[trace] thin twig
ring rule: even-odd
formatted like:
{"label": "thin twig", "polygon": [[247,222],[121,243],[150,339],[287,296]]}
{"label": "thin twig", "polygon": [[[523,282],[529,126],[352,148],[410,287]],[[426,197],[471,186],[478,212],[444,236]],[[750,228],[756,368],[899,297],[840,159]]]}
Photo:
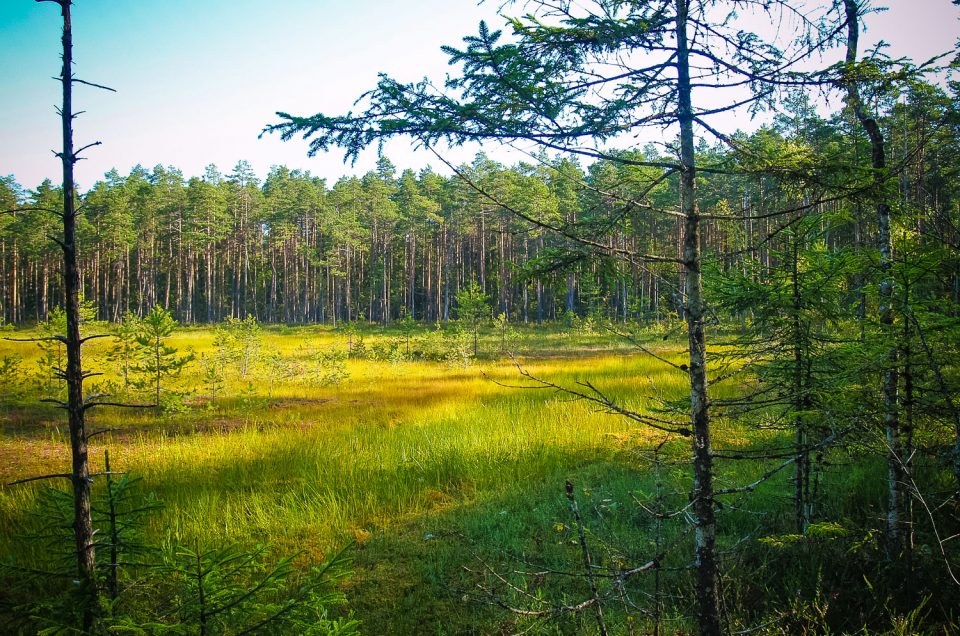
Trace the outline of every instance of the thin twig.
{"label": "thin twig", "polygon": [[[70,80],[74,83],[77,83],[112,92],[117,92],[116,89],[106,86],[83,80],[77,78],[73,78]],[[60,78],[54,78],[59,81]]]}
{"label": "thin twig", "polygon": [[73,475],[66,473],[61,473],[57,474],[50,474],[26,478],[7,483],[6,486],[12,486],[41,480],[62,478],[67,479],[72,479]]}
{"label": "thin twig", "polygon": [[591,559],[586,539],[584,527],[575,496],[572,482],[568,480],[565,483],[565,490],[571,511],[577,524],[579,542],[584,570],[590,587],[591,598],[594,602],[595,615],[601,636],[607,636],[608,632],[605,623],[596,583],[593,573]]}

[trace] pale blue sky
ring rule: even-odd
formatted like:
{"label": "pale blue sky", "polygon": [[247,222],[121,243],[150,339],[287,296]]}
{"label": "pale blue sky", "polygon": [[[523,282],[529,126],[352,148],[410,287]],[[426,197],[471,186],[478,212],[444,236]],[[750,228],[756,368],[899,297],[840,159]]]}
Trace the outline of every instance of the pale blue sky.
{"label": "pale blue sky", "polygon": [[[374,0],[74,0],[75,68],[79,78],[116,87],[116,94],[78,86],[75,107],[87,111],[76,123],[77,144],[100,139],[104,145],[91,150],[78,167],[78,180],[84,190],[113,166],[125,173],[134,165],[173,164],[189,176],[201,174],[205,165],[214,162],[226,173],[240,159],[248,159],[262,178],[273,163],[303,168],[330,179],[348,172],[365,172],[375,161],[372,151],[353,168],[343,166],[339,152],[307,159],[305,143],[256,137],[278,109],[300,114],[344,112],[361,92],[372,87],[380,70],[407,82],[426,76],[442,78],[449,68],[439,46],[458,43],[463,35],[473,33],[480,18],[498,27],[497,1],[476,5],[472,0],[419,0],[408,2]],[[52,106],[59,102],[59,85],[49,78],[59,71],[59,13],[55,5],[27,0],[0,0],[0,174],[14,174],[22,185],[33,188],[46,176],[58,181],[59,164],[49,151],[59,145],[59,126]],[[888,0],[889,12],[872,17],[868,39],[883,38],[895,45],[891,52],[920,59],[951,47],[960,32],[957,19],[960,11],[947,0]],[[426,153],[413,154],[406,143],[392,142],[385,151],[398,166],[418,168],[437,161]],[[469,159],[477,146],[451,154],[454,161]]]}

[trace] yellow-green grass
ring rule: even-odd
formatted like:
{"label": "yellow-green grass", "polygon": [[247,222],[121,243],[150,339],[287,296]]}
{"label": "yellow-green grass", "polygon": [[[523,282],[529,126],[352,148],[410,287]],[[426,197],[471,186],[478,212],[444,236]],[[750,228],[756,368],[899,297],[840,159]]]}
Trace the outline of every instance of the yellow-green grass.
{"label": "yellow-green grass", "polygon": [[[279,554],[301,552],[300,563],[318,562],[327,551],[355,542],[358,556],[357,572],[348,585],[353,604],[369,624],[400,632],[415,624],[467,626],[479,620],[499,620],[489,610],[465,605],[451,587],[475,549],[485,554],[543,549],[544,539],[562,524],[559,545],[568,545],[571,520],[560,492],[564,479],[576,480],[588,501],[616,502],[616,512],[608,515],[626,543],[650,548],[650,527],[635,523],[635,497],[653,496],[649,464],[635,451],[656,445],[665,436],[551,389],[505,387],[532,384],[517,369],[570,388],[586,381],[641,413],[685,394],[687,375],[633,350],[610,336],[553,333],[526,336],[527,354],[514,360],[485,357],[466,368],[440,362],[348,360],[349,378],[338,386],[310,386],[297,377],[276,381],[257,366],[246,379],[230,375],[226,395],[210,403],[196,363],[169,387],[192,392],[190,412],[167,415],[151,410],[102,409],[90,412],[90,430],[108,430],[91,441],[93,470],[103,469],[103,449],[109,449],[113,467],[142,476],[144,489],[156,494],[166,508],[151,518],[149,532],[155,538],[186,542],[268,544]],[[64,417],[27,394],[1,417],[0,470],[4,482],[68,468]],[[262,349],[301,361],[313,350],[346,346],[346,336],[327,327],[266,329]],[[39,485],[21,485],[0,490],[0,550],[36,550],[15,537],[28,526]],[[686,442],[671,444],[670,487],[682,498],[687,483]],[[170,344],[200,354],[211,351],[212,329],[183,329]],[[88,367],[105,373],[103,380],[119,382],[116,366],[102,361],[108,344],[97,341],[86,349]],[[729,447],[756,443],[763,434],[721,425],[716,443]],[[3,343],[0,352],[20,351],[28,368],[36,363],[35,344]],[[658,355],[682,361],[682,346],[657,338]],[[496,334],[487,334],[484,351],[496,350]],[[366,333],[367,344],[394,334]],[[732,482],[760,468],[727,476]]]}

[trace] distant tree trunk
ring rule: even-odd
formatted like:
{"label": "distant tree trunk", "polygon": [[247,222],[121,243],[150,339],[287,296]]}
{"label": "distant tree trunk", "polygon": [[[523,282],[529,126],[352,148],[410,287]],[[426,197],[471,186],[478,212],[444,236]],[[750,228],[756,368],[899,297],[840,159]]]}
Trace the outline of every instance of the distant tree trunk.
{"label": "distant tree trunk", "polygon": [[480,218],[480,228],[479,235],[480,242],[479,255],[479,271],[481,291],[486,295],[487,291],[486,262],[486,225],[485,210],[481,209]]}
{"label": "distant tree trunk", "polygon": [[344,278],[345,292],[346,318],[347,321],[353,321],[352,310],[351,285],[351,249],[348,243],[346,250],[346,265]]}
{"label": "distant tree trunk", "polygon": [[170,298],[172,285],[173,269],[174,264],[173,253],[172,228],[170,228],[170,232],[171,238],[168,239],[168,249],[165,288],[163,308],[170,309]]}
{"label": "distant tree trunk", "polygon": [[718,636],[721,632],[718,596],[716,548],[715,544],[716,524],[715,520],[711,438],[706,372],[706,360],[699,229],[700,222],[695,195],[696,170],[694,148],[693,120],[687,27],[689,0],[676,0],[677,20],[676,26],[678,83],[677,89],[680,130],[680,200],[684,223],[682,260],[685,274],[685,314],[688,330],[689,366],[694,479],[692,496],[695,521],[695,579],[698,631],[701,636]]}
{"label": "distant tree trunk", "polygon": [[243,271],[241,305],[238,309],[238,318],[244,318],[249,312],[249,303],[248,299],[250,279],[249,272],[249,241],[247,235],[247,226],[249,207],[249,193],[244,192],[243,200],[242,241]]}
{"label": "distant tree trunk", "polygon": [[41,282],[40,297],[41,301],[40,306],[40,315],[38,319],[46,320],[49,312],[48,302],[49,274],[49,265],[45,262],[44,262],[41,269],[42,273]]}
{"label": "distant tree trunk", "polygon": [[130,312],[130,253],[128,248],[124,256],[124,266],[123,270],[125,274],[124,295],[124,308],[125,312]]}
{"label": "distant tree trunk", "polygon": [[23,312],[20,308],[20,301],[18,285],[18,264],[19,260],[18,247],[18,243],[15,237],[13,244],[12,257],[12,284],[11,297],[12,301],[11,316],[11,322],[16,323],[22,318]]}
{"label": "distant tree trunk", "polygon": [[213,307],[214,297],[213,286],[212,243],[210,237],[210,228],[208,224],[208,233],[206,251],[206,290],[205,288],[207,302],[206,313],[206,321],[209,325],[214,320]]}
{"label": "distant tree trunk", "polygon": [[443,279],[443,296],[442,321],[445,325],[449,320],[450,298],[450,270],[455,266],[455,262],[452,253],[451,239],[449,230],[445,227],[444,234],[445,266],[442,273]]}
{"label": "distant tree trunk", "polygon": [[393,262],[390,250],[390,246],[385,237],[383,248],[383,257],[380,262],[380,268],[383,279],[382,291],[380,303],[380,311],[381,319],[385,325],[390,323],[390,272],[387,267]]}
{"label": "distant tree trunk", "polygon": [[409,267],[409,304],[410,317],[416,319],[416,248],[417,242],[415,233],[411,232],[410,244]]}
{"label": "distant tree trunk", "polygon": [[376,247],[377,223],[377,218],[374,217],[372,226],[369,259],[368,265],[369,269],[368,274],[369,280],[368,284],[369,290],[367,318],[371,323],[376,320],[374,313],[374,300],[376,292],[375,286],[376,266]]}
{"label": "distant tree trunk", "polygon": [[[542,325],[544,316],[543,305],[543,284],[542,275],[537,277],[536,298],[537,305],[536,314],[536,320],[538,326]],[[544,248],[544,242],[542,236],[538,237],[537,246],[537,256],[541,253]]]}
{"label": "distant tree trunk", "polygon": [[186,298],[185,307],[185,321],[188,325],[193,322],[194,304],[195,261],[192,246],[188,246],[186,257],[186,270],[185,293]]}
{"label": "distant tree trunk", "polygon": [[177,246],[175,263],[176,265],[176,303],[177,307],[176,316],[180,321],[184,320],[184,305],[185,301],[183,291],[183,246],[182,223],[182,210],[177,217],[177,230],[176,234],[177,240]]}

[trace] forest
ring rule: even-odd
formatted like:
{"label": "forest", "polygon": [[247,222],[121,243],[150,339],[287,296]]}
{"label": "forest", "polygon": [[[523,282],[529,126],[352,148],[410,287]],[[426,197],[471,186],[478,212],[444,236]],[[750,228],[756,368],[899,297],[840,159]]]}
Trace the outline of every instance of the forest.
{"label": "forest", "polygon": [[[340,179],[331,186],[305,172],[277,166],[261,181],[242,160],[225,176],[212,164],[203,176],[187,179],[174,167],[135,168],[127,177],[111,171],[84,194],[77,230],[82,256],[79,264],[84,297],[98,308],[97,319],[118,322],[127,311],[143,315],[159,303],[184,324],[203,324],[252,315],[265,323],[304,324],[359,320],[388,324],[405,316],[431,323],[455,317],[454,296],[474,280],[493,299],[492,312],[525,323],[589,317],[616,322],[656,320],[682,311],[682,287],[675,265],[640,262],[620,254],[677,254],[679,218],[630,208],[642,192],[645,205],[659,210],[676,203],[677,175],[648,188],[657,168],[630,165],[628,161],[668,162],[652,145],[642,152],[623,154],[624,161],[595,161],[585,170],[576,159],[535,156],[527,163],[504,167],[481,154],[447,178],[429,170],[399,172],[385,156],[374,173]],[[743,147],[793,164],[780,167],[820,180],[809,190],[749,167],[702,179],[700,204],[711,213],[703,228],[704,259],[726,276],[733,270],[760,284],[784,266],[782,254],[793,239],[773,210],[796,207],[790,221],[807,215],[819,221],[800,242],[802,252],[821,244],[829,255],[871,246],[869,209],[846,196],[849,175],[822,175],[814,157],[828,155],[837,165],[856,166],[869,156],[868,141],[843,112],[822,120],[801,93],[776,118],[775,123],[737,140]],[[956,246],[951,156],[957,151],[955,132],[942,125],[955,115],[950,96],[931,85],[919,85],[887,114],[889,161],[898,165],[896,200],[913,213],[902,221],[921,251]],[[22,213],[5,217],[1,233],[3,320],[14,325],[45,320],[64,292],[58,248],[47,237],[55,229],[56,217]],[[6,176],[0,192],[6,208],[58,208],[63,191],[46,181],[30,192]],[[737,165],[737,154],[719,145],[700,148],[699,157],[714,166]],[[934,293],[957,302],[958,277],[948,258]],[[601,247],[576,242],[580,237],[604,237]]]}
{"label": "forest", "polygon": [[[46,0],[62,11],[62,179],[24,188],[13,175],[0,178],[0,628],[11,634],[859,634],[951,634],[960,632],[960,91],[956,48],[930,60],[894,58],[859,41],[874,8],[862,0],[823,2],[680,0],[505,3],[499,30],[486,25],[443,51],[454,69],[445,81],[404,84],[384,74],[347,114],[277,115],[260,134],[304,145],[306,155],[343,151],[346,163],[396,137],[432,153],[436,168],[406,169],[379,152],[375,170],[330,181],[280,164],[259,176],[247,160],[189,177],[173,165],[110,171],[85,190],[75,186],[74,167],[90,149],[74,147],[73,74],[70,0]],[[510,166],[482,150],[467,164],[446,159],[443,146],[512,143],[524,157]],[[754,13],[779,29],[744,30]]]}

